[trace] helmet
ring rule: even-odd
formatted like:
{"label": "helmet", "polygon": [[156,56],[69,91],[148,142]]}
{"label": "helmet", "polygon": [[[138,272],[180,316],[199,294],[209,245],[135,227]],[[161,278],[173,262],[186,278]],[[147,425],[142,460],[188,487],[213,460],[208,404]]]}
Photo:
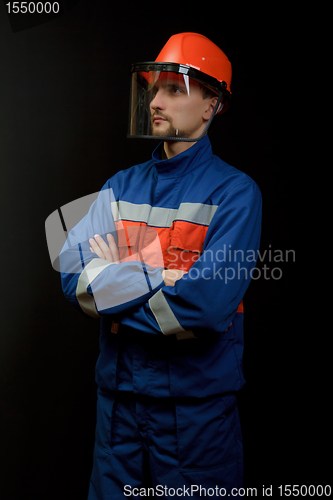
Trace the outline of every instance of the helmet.
{"label": "helmet", "polygon": [[171,62],[181,64],[193,69],[196,72],[201,72],[202,74],[197,73],[198,77],[205,79],[206,75],[218,81],[216,82],[207,78],[207,85],[212,87],[219,91],[221,87],[220,83],[225,82],[224,88],[230,92],[232,71],[231,64],[227,57],[221,49],[206,37],[202,35],[194,33],[182,33],[174,35],[170,38],[158,56],[155,62]]}
{"label": "helmet", "polygon": [[[165,45],[154,62],[145,62],[132,64],[131,71],[132,75],[129,129],[128,137],[142,137],[166,140],[173,140],[193,142],[198,141],[206,134],[212,120],[217,112],[223,112],[227,109],[231,93],[230,89],[232,72],[231,64],[224,52],[210,40],[204,36],[196,33],[181,33],[172,36]],[[178,135],[178,128],[173,133],[165,136],[155,134],[152,128],[150,104],[154,98],[156,85],[162,81],[166,84],[181,80],[189,95],[190,84],[194,81],[205,88],[214,96],[218,96],[215,108],[202,134],[194,138],[182,137]]]}

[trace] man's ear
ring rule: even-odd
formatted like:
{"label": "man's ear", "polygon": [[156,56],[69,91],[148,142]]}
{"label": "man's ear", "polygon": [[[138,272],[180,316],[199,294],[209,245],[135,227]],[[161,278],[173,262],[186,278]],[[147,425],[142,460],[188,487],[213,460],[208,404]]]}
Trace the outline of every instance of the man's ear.
{"label": "man's ear", "polygon": [[[210,118],[215,108],[218,98],[217,96],[206,100],[208,101],[205,109],[203,118],[208,121]],[[216,113],[217,114],[221,112],[222,112],[224,104],[221,102]]]}

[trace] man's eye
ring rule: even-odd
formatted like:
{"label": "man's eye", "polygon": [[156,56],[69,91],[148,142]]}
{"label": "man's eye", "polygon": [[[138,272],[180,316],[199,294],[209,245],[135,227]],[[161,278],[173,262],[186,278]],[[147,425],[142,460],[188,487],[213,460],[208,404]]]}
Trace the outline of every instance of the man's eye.
{"label": "man's eye", "polygon": [[173,87],[172,85],[172,92],[173,94],[182,93],[182,89],[178,86],[174,85]]}

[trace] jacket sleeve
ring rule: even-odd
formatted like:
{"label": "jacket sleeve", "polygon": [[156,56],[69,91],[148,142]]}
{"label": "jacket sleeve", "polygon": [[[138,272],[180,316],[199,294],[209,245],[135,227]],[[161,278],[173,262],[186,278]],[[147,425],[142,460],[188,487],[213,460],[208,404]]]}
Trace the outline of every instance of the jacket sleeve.
{"label": "jacket sleeve", "polygon": [[250,282],[258,253],[261,228],[261,194],[255,182],[246,181],[239,184],[230,190],[217,209],[207,232],[201,257],[194,263],[187,274],[177,281],[174,287],[163,286],[144,304],[123,318],[122,322],[134,328],[153,334],[175,335],[179,338],[188,338],[198,336],[203,329],[221,333],[228,327],[234,316]]}
{"label": "jacket sleeve", "polygon": [[[99,194],[98,198],[92,205],[87,215],[70,231],[59,256],[59,268],[61,273],[62,287],[66,298],[89,315],[97,318],[104,315],[124,313],[148,301],[151,296],[164,284],[161,273],[163,266],[156,265],[159,248],[158,237],[154,238],[150,237],[147,245],[142,245],[125,258],[119,263],[112,263],[106,260],[99,258],[90,250],[89,239],[96,234],[106,237],[108,233],[112,234],[117,242],[122,239],[134,238],[136,241],[143,238],[141,234],[125,235],[120,223],[116,228],[112,214],[112,208],[116,209],[116,203],[113,198],[112,189],[103,188]],[[145,256],[150,253],[155,255],[154,265],[145,262]]]}

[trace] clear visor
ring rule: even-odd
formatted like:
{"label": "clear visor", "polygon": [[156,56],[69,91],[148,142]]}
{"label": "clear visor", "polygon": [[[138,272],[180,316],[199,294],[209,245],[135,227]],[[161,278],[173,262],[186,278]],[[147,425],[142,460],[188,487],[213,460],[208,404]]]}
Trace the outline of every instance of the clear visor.
{"label": "clear visor", "polygon": [[176,73],[168,71],[137,71],[132,73],[129,125],[128,137],[151,138],[162,140],[198,141],[201,137],[189,138],[187,129],[182,127],[182,123],[175,120],[175,110],[181,111],[183,103],[196,92],[200,91],[200,83],[190,77],[186,74]]}

